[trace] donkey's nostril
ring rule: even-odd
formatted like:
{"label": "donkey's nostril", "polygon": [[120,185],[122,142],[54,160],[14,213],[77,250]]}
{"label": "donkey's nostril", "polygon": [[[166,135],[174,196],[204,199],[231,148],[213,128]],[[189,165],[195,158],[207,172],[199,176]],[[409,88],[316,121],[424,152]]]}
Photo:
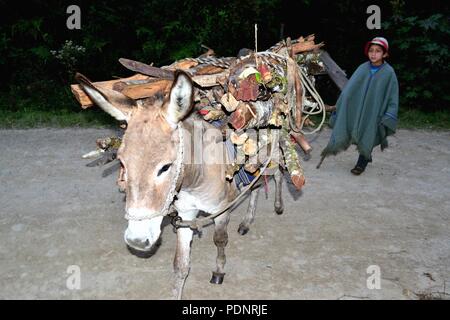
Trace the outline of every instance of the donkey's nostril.
{"label": "donkey's nostril", "polygon": [[148,240],[144,241],[134,240],[129,240],[128,239],[127,244],[137,250],[144,250],[148,247],[149,243],[149,241]]}
{"label": "donkey's nostril", "polygon": [[150,246],[150,242],[149,239],[142,240],[140,239],[132,239],[125,237],[125,242],[131,247],[137,250],[139,250],[143,251],[148,250]]}

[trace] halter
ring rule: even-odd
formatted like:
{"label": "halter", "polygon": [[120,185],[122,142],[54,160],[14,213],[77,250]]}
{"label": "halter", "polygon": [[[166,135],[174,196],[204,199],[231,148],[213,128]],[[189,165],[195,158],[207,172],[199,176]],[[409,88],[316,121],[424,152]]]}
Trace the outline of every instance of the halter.
{"label": "halter", "polygon": [[139,221],[147,219],[151,219],[160,216],[165,216],[169,214],[171,206],[173,202],[176,195],[177,195],[182,183],[184,170],[184,138],[182,122],[181,121],[177,123],[177,127],[179,138],[179,142],[177,156],[175,166],[175,170],[176,170],[174,178],[171,183],[164,205],[161,211],[146,215],[139,216],[129,215],[127,212],[124,217],[128,220]]}

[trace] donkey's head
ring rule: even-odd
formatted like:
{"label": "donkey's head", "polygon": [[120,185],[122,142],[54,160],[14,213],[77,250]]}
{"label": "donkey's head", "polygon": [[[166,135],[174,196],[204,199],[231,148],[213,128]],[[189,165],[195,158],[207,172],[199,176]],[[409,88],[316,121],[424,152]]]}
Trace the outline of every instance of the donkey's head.
{"label": "donkey's head", "polygon": [[129,220],[124,236],[125,242],[134,249],[142,251],[150,251],[160,236],[163,216],[159,215],[166,205],[167,197],[176,179],[176,165],[179,143],[178,129],[177,124],[185,118],[192,109],[194,92],[190,77],[185,72],[177,72],[172,86],[168,95],[164,98],[147,99],[145,103],[139,104],[118,92],[96,87],[82,75],[77,74],[76,78],[90,98],[105,111],[118,120],[127,122],[127,128],[117,155],[121,165],[121,169],[118,180],[119,187],[126,192],[126,215]]}

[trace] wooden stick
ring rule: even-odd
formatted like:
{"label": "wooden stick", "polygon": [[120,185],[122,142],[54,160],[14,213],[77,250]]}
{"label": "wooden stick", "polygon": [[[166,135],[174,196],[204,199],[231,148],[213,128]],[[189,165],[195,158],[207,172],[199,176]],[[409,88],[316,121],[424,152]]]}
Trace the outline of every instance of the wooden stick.
{"label": "wooden stick", "polygon": [[305,153],[308,153],[312,151],[312,148],[308,142],[305,138],[303,134],[294,132],[295,131],[290,131],[290,134],[294,139],[298,145],[302,148]]}
{"label": "wooden stick", "polygon": [[329,75],[332,80],[341,91],[342,91],[344,87],[348,81],[346,74],[336,63],[326,51],[322,50],[320,56],[320,58],[324,64],[327,70],[328,75]]}
{"label": "wooden stick", "polygon": [[[294,85],[296,95],[295,112],[295,125],[296,129],[301,129],[302,119],[302,108],[303,100],[302,93],[303,95],[300,75],[297,69],[299,68],[297,64],[295,64]],[[289,52],[291,58],[295,61],[295,57],[294,46],[291,46]],[[288,43],[290,46],[290,38],[288,38]],[[289,63],[288,66],[289,68]]]}
{"label": "wooden stick", "polygon": [[303,169],[300,163],[297,152],[290,138],[289,133],[287,129],[289,125],[285,118],[283,128],[281,129],[279,142],[280,146],[283,151],[284,158],[287,169],[291,177],[291,180],[297,190],[301,190],[305,183],[305,179]]}
{"label": "wooden stick", "polygon": [[320,161],[316,167],[316,169],[319,169],[321,165],[325,158],[325,156],[322,156]]}
{"label": "wooden stick", "polygon": [[136,61],[124,58],[120,58],[119,61],[123,66],[130,70],[150,76],[158,78],[169,79],[174,79],[174,74],[172,71],[159,68],[148,65],[141,62]]}

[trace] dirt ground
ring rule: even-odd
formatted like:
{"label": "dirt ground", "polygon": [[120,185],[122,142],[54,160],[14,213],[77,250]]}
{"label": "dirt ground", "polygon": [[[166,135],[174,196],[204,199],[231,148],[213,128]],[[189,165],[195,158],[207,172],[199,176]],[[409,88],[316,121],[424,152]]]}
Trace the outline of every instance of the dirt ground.
{"label": "dirt ground", "polygon": [[[233,213],[229,229],[230,240],[227,249],[226,275],[222,286],[208,283],[215,265],[216,249],[212,240],[212,228],[204,229],[202,237],[195,236],[192,246],[192,265],[185,289],[184,299],[396,299],[449,298],[450,291],[450,132],[415,131],[401,130],[390,140],[390,148],[382,152],[377,148],[373,155],[374,160],[363,175],[357,177],[348,172],[356,162],[357,154],[353,147],[335,157],[327,158],[319,171],[316,167],[320,152],[328,140],[331,131],[325,130],[314,138],[312,159],[304,164],[307,183],[302,194],[295,194],[287,181],[284,185],[285,214],[278,216],[273,212],[274,184],[270,182],[268,194],[260,193],[256,221],[246,236],[237,234],[237,228],[249,201],[243,202]],[[141,259],[129,253],[123,240],[125,227],[123,195],[117,191],[114,175],[102,179],[102,168],[88,168],[81,155],[93,149],[95,139],[111,133],[105,129],[35,129],[31,130],[0,130],[0,258],[0,299],[166,299],[170,297],[170,281],[175,244],[175,235],[170,224],[163,229],[161,247],[151,258]],[[74,274],[69,273],[71,266],[80,269],[79,289],[71,287]],[[377,283],[375,277],[380,274],[380,289],[369,286]]]}

